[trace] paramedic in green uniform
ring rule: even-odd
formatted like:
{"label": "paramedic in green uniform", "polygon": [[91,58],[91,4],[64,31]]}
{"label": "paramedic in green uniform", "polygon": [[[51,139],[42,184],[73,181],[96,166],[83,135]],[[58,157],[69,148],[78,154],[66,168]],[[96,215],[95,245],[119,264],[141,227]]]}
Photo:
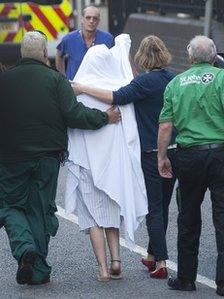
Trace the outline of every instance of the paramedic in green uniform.
{"label": "paramedic in green uniform", "polygon": [[120,113],[111,108],[105,112],[85,107],[82,103],[77,102],[70,84],[64,76],[46,65],[48,59],[47,50],[47,41],[45,36],[39,32],[32,31],[25,34],[21,44],[21,50],[22,60],[14,67],[0,74],[0,89],[1,93],[0,102],[0,226],[4,226],[9,239],[12,254],[18,262],[17,279],[18,284],[42,284],[50,281],[51,268],[46,261],[50,237],[56,234],[58,227],[58,221],[55,215],[56,210],[55,198],[60,161],[67,149],[67,127],[93,130],[100,128],[108,123],[115,122],[120,119]]}
{"label": "paramedic in green uniform", "polygon": [[176,140],[178,146],[176,172],[179,182],[179,191],[178,206],[179,210],[178,221],[178,270],[176,279],[170,278],[167,284],[173,289],[191,291],[196,290],[195,283],[197,273],[199,241],[201,230],[201,206],[206,190],[210,190],[212,203],[213,221],[215,229],[218,255],[217,260],[216,274],[217,294],[224,297],[224,71],[213,66],[216,56],[216,48],[212,40],[204,36],[197,36],[189,43],[188,50],[191,65],[190,69],[174,78],[167,86],[164,96],[164,106],[160,115],[160,124],[158,142],[158,164],[160,175],[167,178],[172,177],[172,170],[170,162],[166,156],[173,125],[177,128],[178,134]]}

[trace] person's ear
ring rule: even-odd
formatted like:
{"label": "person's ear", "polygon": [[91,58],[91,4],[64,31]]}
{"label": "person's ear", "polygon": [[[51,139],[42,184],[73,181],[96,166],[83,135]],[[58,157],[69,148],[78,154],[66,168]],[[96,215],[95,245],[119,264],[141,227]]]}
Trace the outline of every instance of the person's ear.
{"label": "person's ear", "polygon": [[47,48],[44,48],[44,58],[48,59],[48,52]]}
{"label": "person's ear", "polygon": [[47,48],[44,48],[43,53],[44,61],[47,65],[48,61],[48,52]]}
{"label": "person's ear", "polygon": [[218,57],[218,55],[216,54],[213,59],[213,65],[216,61],[217,63]]}
{"label": "person's ear", "polygon": [[194,60],[190,54],[189,56],[189,62],[190,64],[194,64]]}

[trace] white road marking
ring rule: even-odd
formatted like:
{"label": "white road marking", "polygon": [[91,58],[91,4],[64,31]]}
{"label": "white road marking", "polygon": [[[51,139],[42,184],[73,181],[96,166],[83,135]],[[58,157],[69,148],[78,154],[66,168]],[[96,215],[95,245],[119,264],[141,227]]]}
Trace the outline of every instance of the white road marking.
{"label": "white road marking", "polygon": [[[63,218],[72,222],[76,224],[78,224],[78,218],[76,215],[72,214],[67,215],[65,211],[62,207],[58,206],[57,205],[58,211],[56,214]],[[197,275],[197,282],[198,282],[211,288],[216,288],[216,285],[214,281],[207,278],[203,276],[199,275]],[[146,249],[137,245],[130,251],[132,251],[139,254],[146,257],[147,253]],[[169,260],[167,262],[167,266],[169,269],[174,271],[177,272],[177,264]],[[120,238],[120,245],[130,250],[130,249],[126,244],[124,239],[122,238]]]}

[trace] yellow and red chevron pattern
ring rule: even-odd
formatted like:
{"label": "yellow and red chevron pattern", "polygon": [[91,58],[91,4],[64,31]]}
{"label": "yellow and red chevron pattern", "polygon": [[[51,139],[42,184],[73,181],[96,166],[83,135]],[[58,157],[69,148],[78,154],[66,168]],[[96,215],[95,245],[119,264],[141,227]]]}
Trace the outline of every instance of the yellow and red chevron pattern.
{"label": "yellow and red chevron pattern", "polygon": [[[52,40],[57,39],[59,34],[66,34],[69,30],[69,18],[72,13],[72,6],[69,0],[63,0],[60,5],[55,5],[47,6],[29,2],[27,3],[10,3],[0,4],[0,43],[8,42],[19,43],[21,40],[25,32],[31,30],[36,29],[40,30],[46,34],[48,40]],[[28,17],[28,21],[24,20],[24,16]],[[2,19],[5,22],[1,22]]]}

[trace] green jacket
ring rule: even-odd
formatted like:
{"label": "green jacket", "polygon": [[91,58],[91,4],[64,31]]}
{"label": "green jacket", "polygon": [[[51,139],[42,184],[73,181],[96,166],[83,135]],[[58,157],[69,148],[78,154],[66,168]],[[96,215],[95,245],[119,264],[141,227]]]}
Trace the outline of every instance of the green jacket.
{"label": "green jacket", "polygon": [[224,143],[224,70],[216,68],[207,63],[202,63],[198,64],[193,64],[189,70],[177,76],[168,84],[164,94],[164,106],[161,112],[159,121],[164,122],[171,121],[179,132],[175,141],[183,147],[187,147],[212,143]]}
{"label": "green jacket", "polygon": [[0,163],[12,162],[31,159],[53,153],[67,151],[67,127],[92,130],[97,129],[108,123],[108,118],[107,114],[96,109],[91,109],[86,107],[81,103],[77,102],[76,98],[70,84],[63,75],[40,62],[35,60],[26,58],[21,60],[16,66],[9,70],[0,74]]}

